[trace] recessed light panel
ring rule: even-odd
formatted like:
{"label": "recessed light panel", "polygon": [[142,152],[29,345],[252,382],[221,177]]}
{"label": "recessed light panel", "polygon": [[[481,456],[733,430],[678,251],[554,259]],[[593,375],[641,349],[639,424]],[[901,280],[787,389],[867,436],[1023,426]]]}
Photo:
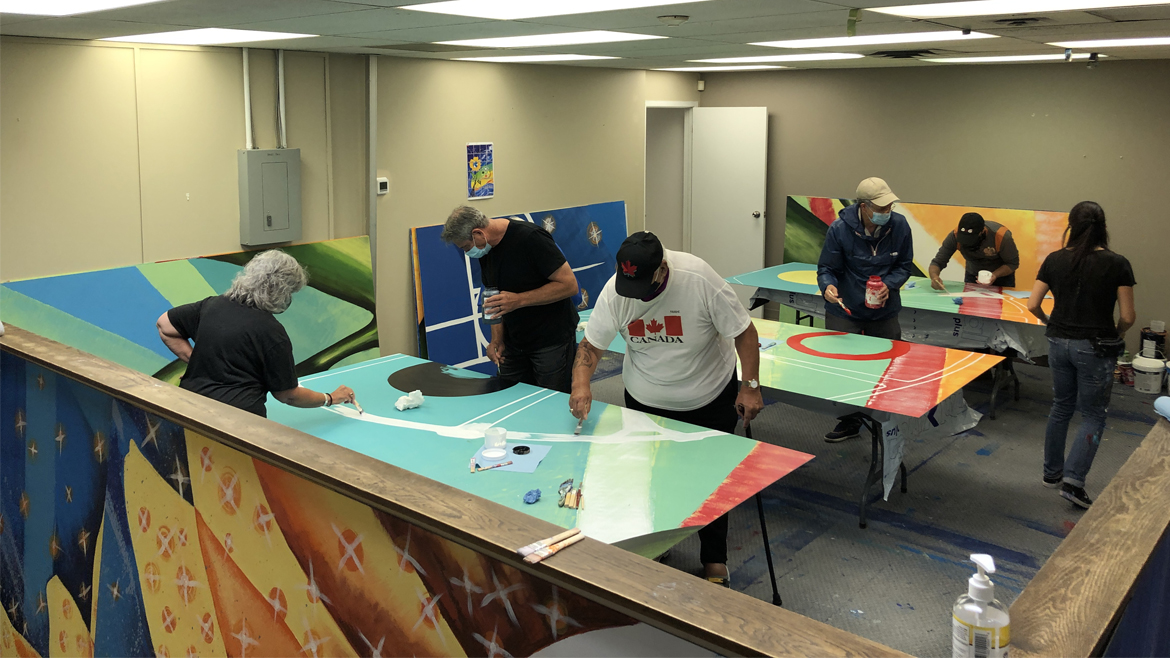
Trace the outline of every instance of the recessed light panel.
{"label": "recessed light panel", "polygon": [[924,32],[844,37],[821,38],[754,43],[750,45],[784,48],[802,49],[809,48],[829,48],[857,46],[937,42],[995,38],[999,35],[972,32],[965,34],[960,30],[946,31]]}
{"label": "recessed light panel", "polygon": [[486,48],[511,48],[544,47],[633,41],[666,38],[666,37],[599,30],[562,33],[508,37],[461,40],[436,42],[445,45]]}
{"label": "recessed light panel", "polygon": [[49,16],[67,16],[160,2],[161,0],[0,0],[0,13]]}
{"label": "recessed light panel", "polygon": [[1083,48],[1087,49],[1098,48],[1132,47],[1143,46],[1165,46],[1170,45],[1170,37],[1151,37],[1149,38],[1131,38],[1058,42],[1047,44],[1065,48]]}
{"label": "recessed light panel", "polygon": [[447,1],[405,6],[400,8],[413,10],[452,15],[501,20],[519,20],[540,17],[557,16],[660,6],[686,4],[707,0],[449,0]]}
{"label": "recessed light panel", "polygon": [[740,57],[693,60],[687,60],[698,63],[731,64],[763,63],[782,62],[799,62],[845,60],[863,58],[864,55],[853,53],[810,53],[810,54]]}
{"label": "recessed light panel", "polygon": [[596,60],[618,59],[617,57],[585,55],[565,54],[554,54],[548,55],[507,56],[489,57],[463,58],[458,58],[458,61],[492,62],[501,63],[528,63]]}
{"label": "recessed light panel", "polygon": [[659,71],[682,72],[717,72],[740,71],[765,70],[776,70],[789,68],[781,66],[755,65],[747,65],[743,66],[717,66],[695,67],[661,68],[653,70]]}
{"label": "recessed light panel", "polygon": [[977,16],[1024,14],[1066,11],[1082,11],[1126,7],[1170,5],[1170,1],[1164,0],[968,0],[968,1],[882,7],[877,7],[865,10],[917,19],[932,19]]}
{"label": "recessed light panel", "polygon": [[106,38],[101,40],[108,41],[176,45],[222,45],[313,37],[319,35],[218,28],[197,29]]}
{"label": "recessed light panel", "polygon": [[[1046,61],[1065,61],[1065,54],[1038,54],[1033,55],[987,56],[933,58],[922,58],[922,61],[941,63],[1000,63]],[[1078,53],[1071,56],[1071,60],[1085,60],[1091,56],[1087,53]]]}

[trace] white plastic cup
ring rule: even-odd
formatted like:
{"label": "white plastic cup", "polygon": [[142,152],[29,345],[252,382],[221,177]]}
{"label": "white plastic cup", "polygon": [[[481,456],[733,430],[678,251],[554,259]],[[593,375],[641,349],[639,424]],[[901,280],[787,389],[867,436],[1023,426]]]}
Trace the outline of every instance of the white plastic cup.
{"label": "white plastic cup", "polygon": [[992,280],[992,272],[987,270],[980,270],[977,275],[977,280],[979,284],[986,285],[990,285]]}
{"label": "white plastic cup", "polygon": [[504,428],[492,427],[484,431],[484,448],[482,452],[482,456],[485,460],[492,461],[498,461],[504,457],[507,453],[506,448],[507,432]]}

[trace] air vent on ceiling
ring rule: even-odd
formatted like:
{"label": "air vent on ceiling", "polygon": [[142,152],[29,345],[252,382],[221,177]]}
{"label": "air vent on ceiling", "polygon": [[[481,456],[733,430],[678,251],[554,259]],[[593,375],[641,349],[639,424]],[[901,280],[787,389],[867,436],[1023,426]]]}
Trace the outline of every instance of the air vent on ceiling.
{"label": "air vent on ceiling", "polygon": [[994,24],[1005,27],[1031,27],[1045,23],[1052,22],[1052,19],[1044,17],[1020,17],[1016,18],[1010,18],[995,20]]}
{"label": "air vent on ceiling", "polygon": [[896,59],[912,59],[924,56],[932,55],[936,54],[935,51],[928,49],[912,49],[910,50],[891,50],[874,52],[869,56]]}
{"label": "air vent on ceiling", "polygon": [[433,53],[454,52],[460,52],[474,50],[482,50],[482,48],[434,43],[408,43],[404,44],[398,44],[378,46],[372,46],[375,48],[387,50],[395,50],[417,52],[429,52]]}

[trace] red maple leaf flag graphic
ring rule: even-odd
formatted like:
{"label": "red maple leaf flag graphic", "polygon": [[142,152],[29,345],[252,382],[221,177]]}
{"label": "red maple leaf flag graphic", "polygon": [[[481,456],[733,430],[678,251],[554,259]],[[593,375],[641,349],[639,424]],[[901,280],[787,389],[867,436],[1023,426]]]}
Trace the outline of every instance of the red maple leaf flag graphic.
{"label": "red maple leaf flag graphic", "polygon": [[666,333],[667,336],[683,336],[683,328],[681,318],[681,316],[675,315],[668,315],[664,318]]}
{"label": "red maple leaf flag graphic", "polygon": [[636,275],[637,271],[637,266],[632,264],[630,260],[621,263],[622,273],[627,277],[632,278]]}
{"label": "red maple leaf flag graphic", "polygon": [[643,320],[639,319],[627,325],[627,332],[629,336],[645,337],[645,324]]}
{"label": "red maple leaf flag graphic", "polygon": [[646,327],[648,331],[654,334],[661,332],[664,327],[664,325],[658,322],[657,319],[652,319],[650,323]]}

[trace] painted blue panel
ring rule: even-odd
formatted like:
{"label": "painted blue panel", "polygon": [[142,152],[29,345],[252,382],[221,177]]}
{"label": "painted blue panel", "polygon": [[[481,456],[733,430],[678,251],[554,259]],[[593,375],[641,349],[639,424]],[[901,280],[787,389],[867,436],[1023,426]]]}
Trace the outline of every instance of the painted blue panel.
{"label": "painted blue panel", "polygon": [[[174,356],[159,339],[155,325],[156,318],[171,307],[170,303],[155,289],[135,266],[114,269],[6,283],[9,288],[106,330],[126,338],[171,360]],[[118,303],[119,298],[134,300],[132,305]]]}
{"label": "painted blue panel", "polygon": [[223,294],[230,288],[232,280],[243,268],[235,264],[204,258],[196,258],[189,261],[208,284],[218,294]]}
{"label": "painted blue panel", "polygon": [[18,629],[22,627],[25,617],[23,610],[24,585],[23,572],[20,566],[23,560],[24,538],[24,524],[19,503],[25,486],[25,443],[27,436],[26,401],[26,361],[6,353],[0,353],[0,513],[4,521],[4,530],[0,534],[0,590],[5,598],[0,602],[8,612],[11,621]]}
{"label": "painted blue panel", "polygon": [[29,503],[29,513],[25,523],[25,537],[23,563],[25,586],[23,601],[24,616],[29,626],[24,638],[43,656],[49,653],[49,618],[44,612],[46,586],[54,572],[54,561],[50,556],[50,548],[55,526],[55,494],[56,454],[53,443],[56,415],[56,386],[59,378],[37,366],[26,367],[27,428],[25,458],[25,490]]}

